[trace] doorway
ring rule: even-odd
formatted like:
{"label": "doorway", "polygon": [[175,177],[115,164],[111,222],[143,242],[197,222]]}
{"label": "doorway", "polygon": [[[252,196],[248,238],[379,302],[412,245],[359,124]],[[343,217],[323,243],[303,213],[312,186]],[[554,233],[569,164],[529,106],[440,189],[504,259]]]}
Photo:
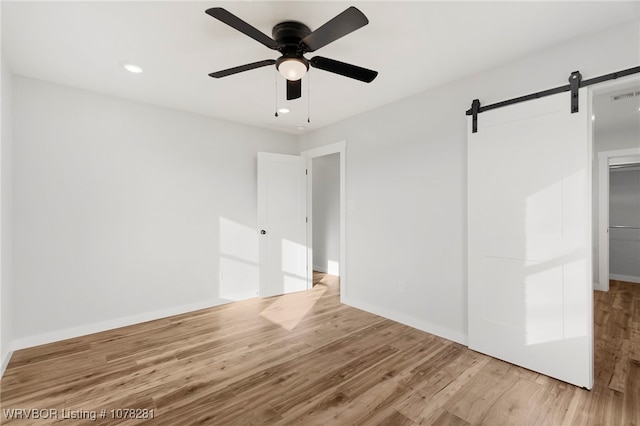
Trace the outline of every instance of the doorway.
{"label": "doorway", "polygon": [[[635,226],[627,223],[612,223],[614,218],[610,217],[610,185],[611,167],[618,171],[613,173],[623,173],[622,169],[630,171],[626,166],[640,160],[640,77],[636,75],[601,85],[593,88],[593,141],[594,152],[593,175],[593,231],[594,235],[593,246],[593,266],[594,290],[609,291],[609,281],[616,273],[610,270],[611,254],[610,239],[616,240],[613,247],[616,252],[622,251],[628,254],[633,249],[629,240],[640,238],[640,231],[627,228],[610,228],[610,226]],[[623,274],[628,278],[633,275]],[[622,175],[617,174],[615,180]],[[630,174],[622,177],[630,178]]]}
{"label": "doorway", "polygon": [[313,244],[312,248],[313,258],[312,264],[314,272],[324,273],[335,276],[339,276],[340,252],[340,200],[339,196],[340,172],[339,168],[340,162],[340,153],[334,153],[312,159],[312,226]]}
{"label": "doorway", "polygon": [[309,276],[313,276],[313,270],[339,276],[339,288],[341,301],[346,294],[346,164],[346,142],[343,141],[302,152],[301,155],[307,159],[307,208],[308,214],[307,231]]}

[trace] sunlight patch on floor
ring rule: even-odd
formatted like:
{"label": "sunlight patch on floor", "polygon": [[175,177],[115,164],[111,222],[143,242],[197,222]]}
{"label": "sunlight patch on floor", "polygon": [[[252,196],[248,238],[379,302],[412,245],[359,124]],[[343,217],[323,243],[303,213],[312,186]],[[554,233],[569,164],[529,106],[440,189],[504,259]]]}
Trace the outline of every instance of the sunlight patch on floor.
{"label": "sunlight patch on floor", "polygon": [[315,286],[312,290],[303,291],[287,294],[280,296],[268,307],[262,311],[261,316],[289,331],[293,330],[307,314],[315,304],[326,292],[328,287],[324,286]]}

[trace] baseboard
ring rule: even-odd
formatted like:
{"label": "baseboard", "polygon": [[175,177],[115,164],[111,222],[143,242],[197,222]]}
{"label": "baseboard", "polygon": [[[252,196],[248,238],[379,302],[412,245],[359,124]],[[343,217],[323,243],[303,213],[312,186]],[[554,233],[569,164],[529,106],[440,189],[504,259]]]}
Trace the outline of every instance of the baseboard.
{"label": "baseboard", "polygon": [[594,282],[593,285],[593,289],[595,290],[602,291],[606,291],[609,289],[606,289],[602,286],[601,286],[599,282]]}
{"label": "baseboard", "polygon": [[626,282],[639,283],[640,285],[640,277],[636,276],[631,276],[614,274],[610,274],[609,277],[612,280],[624,281]]}
{"label": "baseboard", "polygon": [[9,351],[6,355],[2,361],[0,365],[0,379],[2,378],[7,367],[9,363],[13,353],[13,351]]}
{"label": "baseboard", "polygon": [[164,318],[216,306],[230,302],[230,301],[222,299],[208,299],[210,300],[145,313],[76,327],[69,328],[27,337],[14,339],[12,349],[17,350],[32,347],[100,332]]}
{"label": "baseboard", "polygon": [[456,331],[427,322],[405,314],[392,311],[386,308],[366,303],[366,302],[357,301],[341,296],[341,302],[345,304],[374,314],[403,324],[414,328],[461,344],[467,346],[467,335]]}

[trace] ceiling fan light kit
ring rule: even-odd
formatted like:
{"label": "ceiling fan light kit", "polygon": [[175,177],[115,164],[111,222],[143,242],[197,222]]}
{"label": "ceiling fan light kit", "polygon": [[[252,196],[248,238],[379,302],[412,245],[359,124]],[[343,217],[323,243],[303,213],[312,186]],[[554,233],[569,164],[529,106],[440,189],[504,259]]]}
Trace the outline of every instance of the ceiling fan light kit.
{"label": "ceiling fan light kit", "polygon": [[276,67],[282,76],[289,81],[298,81],[305,75],[309,68],[309,62],[303,56],[302,58],[293,56],[282,56],[276,60]]}
{"label": "ceiling fan light kit", "polygon": [[350,7],[314,31],[310,30],[305,24],[294,21],[286,21],[273,26],[272,37],[268,36],[223,8],[216,7],[205,10],[207,14],[250,37],[271,49],[280,52],[281,56],[276,60],[268,59],[219,71],[208,74],[214,78],[220,78],[246,71],[275,64],[277,69],[287,81],[287,100],[300,98],[302,93],[302,77],[309,71],[309,66],[368,83],[374,80],[378,73],[372,70],[327,58],[316,56],[309,60],[304,57],[304,53],[313,52],[368,24],[368,20],[362,12],[354,7]]}

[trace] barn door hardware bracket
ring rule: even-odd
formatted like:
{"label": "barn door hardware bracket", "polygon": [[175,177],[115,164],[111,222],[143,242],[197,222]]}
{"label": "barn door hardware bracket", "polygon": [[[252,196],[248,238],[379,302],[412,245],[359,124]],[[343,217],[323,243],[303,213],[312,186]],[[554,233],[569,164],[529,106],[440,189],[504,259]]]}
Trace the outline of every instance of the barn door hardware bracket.
{"label": "barn door hardware bracket", "polygon": [[579,96],[578,92],[581,85],[582,77],[581,73],[579,71],[575,71],[570,75],[569,79],[571,95],[571,113],[575,113],[579,112]]}
{"label": "barn door hardware bracket", "polygon": [[475,99],[472,103],[471,109],[472,119],[472,133],[477,133],[477,125],[478,115],[480,108],[480,103],[479,99]]}

